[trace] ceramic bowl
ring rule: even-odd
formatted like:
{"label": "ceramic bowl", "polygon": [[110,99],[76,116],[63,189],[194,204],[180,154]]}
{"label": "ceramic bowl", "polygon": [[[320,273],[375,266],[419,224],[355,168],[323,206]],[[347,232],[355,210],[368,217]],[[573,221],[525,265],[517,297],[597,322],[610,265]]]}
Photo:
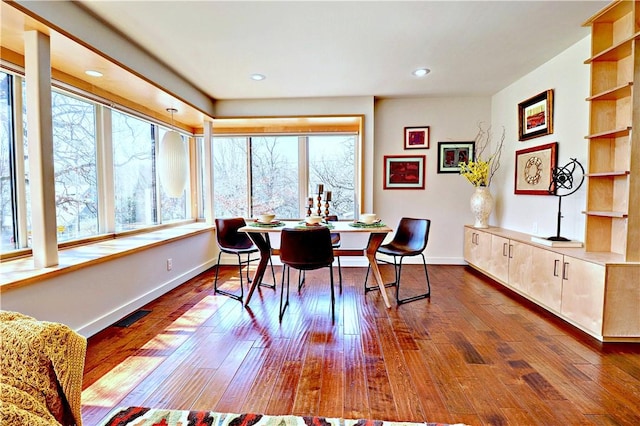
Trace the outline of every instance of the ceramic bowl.
{"label": "ceramic bowl", "polygon": [[305,218],[305,222],[308,224],[318,224],[322,221],[322,217],[317,215],[310,215]]}
{"label": "ceramic bowl", "polygon": [[266,223],[270,223],[274,220],[275,216],[275,214],[269,213],[264,213],[266,214],[261,214],[259,217],[259,222]]}
{"label": "ceramic bowl", "polygon": [[371,224],[375,222],[377,218],[377,215],[373,213],[364,213],[359,216],[359,221],[366,224]]}

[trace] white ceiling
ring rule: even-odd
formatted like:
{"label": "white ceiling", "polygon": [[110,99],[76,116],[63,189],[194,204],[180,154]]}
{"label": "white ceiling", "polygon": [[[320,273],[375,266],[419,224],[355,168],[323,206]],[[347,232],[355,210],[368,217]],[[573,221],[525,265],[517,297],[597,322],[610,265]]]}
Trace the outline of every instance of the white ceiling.
{"label": "white ceiling", "polygon": [[[179,73],[214,99],[243,99],[342,96],[402,97],[411,96],[483,96],[492,95],[588,35],[590,30],[581,24],[610,1],[296,1],[94,1],[80,0],[83,5]],[[428,67],[432,72],[421,80],[410,73],[417,67]],[[252,72],[266,75],[266,80],[258,82],[249,79]]]}

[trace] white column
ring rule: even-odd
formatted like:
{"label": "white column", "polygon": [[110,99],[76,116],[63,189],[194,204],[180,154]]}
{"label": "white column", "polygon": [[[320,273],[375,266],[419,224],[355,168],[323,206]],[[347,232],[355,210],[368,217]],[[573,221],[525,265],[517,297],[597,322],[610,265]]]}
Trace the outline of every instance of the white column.
{"label": "white column", "polygon": [[204,120],[204,139],[203,178],[203,185],[204,215],[207,224],[214,224],[213,196],[213,173],[212,169],[213,161],[212,136],[212,121]]}
{"label": "white column", "polygon": [[54,171],[53,152],[51,76],[50,51],[50,40],[48,36],[37,31],[31,30],[24,33],[27,119],[27,128],[29,163],[30,195],[31,199],[32,247],[35,268],[54,266],[58,264]]}

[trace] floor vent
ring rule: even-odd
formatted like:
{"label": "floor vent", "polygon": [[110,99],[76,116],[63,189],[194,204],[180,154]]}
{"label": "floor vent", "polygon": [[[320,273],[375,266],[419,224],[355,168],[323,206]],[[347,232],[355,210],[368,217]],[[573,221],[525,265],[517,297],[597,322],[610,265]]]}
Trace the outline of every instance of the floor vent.
{"label": "floor vent", "polygon": [[128,316],[122,319],[114,324],[115,327],[122,327],[124,328],[128,327],[151,312],[150,310],[139,310],[134,312]]}

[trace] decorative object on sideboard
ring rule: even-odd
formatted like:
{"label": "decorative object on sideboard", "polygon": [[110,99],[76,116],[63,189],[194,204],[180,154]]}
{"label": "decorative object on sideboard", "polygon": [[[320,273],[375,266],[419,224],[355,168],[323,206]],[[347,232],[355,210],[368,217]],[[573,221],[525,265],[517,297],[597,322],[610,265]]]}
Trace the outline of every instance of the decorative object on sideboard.
{"label": "decorative object on sideboard", "polygon": [[553,120],[554,90],[550,89],[526,100],[518,104],[519,134],[519,140],[522,141],[541,136],[553,133]]}
{"label": "decorative object on sideboard", "polygon": [[552,181],[549,187],[548,192],[558,197],[558,207],[557,218],[556,235],[546,238],[536,237],[532,237],[532,241],[542,244],[555,247],[582,247],[582,243],[577,241],[573,241],[561,236],[561,221],[562,217],[561,208],[562,198],[573,194],[578,191],[584,182],[585,178],[585,170],[581,163],[575,158],[570,158],[571,161],[563,166],[554,168],[552,176]]}
{"label": "decorative object on sideboard", "polygon": [[487,228],[490,214],[493,209],[494,201],[489,189],[492,178],[500,166],[500,159],[504,143],[505,135],[505,130],[503,127],[501,137],[493,153],[487,157],[483,155],[490,145],[492,136],[490,127],[485,130],[480,122],[478,134],[477,133],[474,144],[476,152],[475,158],[470,158],[465,162],[459,162],[460,174],[466,178],[475,188],[470,200],[470,207],[475,219],[473,227],[480,228]]}
{"label": "decorative object on sideboard", "polygon": [[182,197],[184,191],[187,183],[189,167],[187,150],[181,135],[174,129],[173,114],[178,111],[174,108],[168,108],[167,110],[171,115],[171,130],[166,132],[160,142],[158,164],[160,181],[165,192],[169,197],[176,198]]}

